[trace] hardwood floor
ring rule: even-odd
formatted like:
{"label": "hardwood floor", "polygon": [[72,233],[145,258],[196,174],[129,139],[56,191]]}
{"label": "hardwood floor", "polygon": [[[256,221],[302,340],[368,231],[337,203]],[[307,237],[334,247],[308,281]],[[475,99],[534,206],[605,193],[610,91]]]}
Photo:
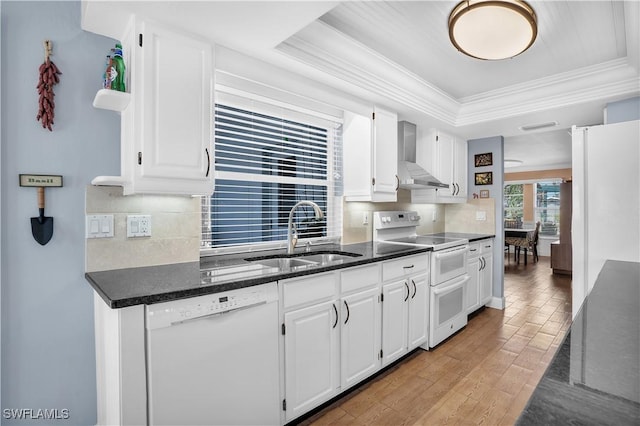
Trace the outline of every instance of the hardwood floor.
{"label": "hardwood floor", "polygon": [[445,424],[512,425],[516,421],[563,339],[571,320],[571,277],[552,275],[548,257],[540,257],[539,263],[515,264],[512,256],[510,263],[505,257],[505,310],[486,308],[470,318],[467,327],[431,351],[417,351],[402,362],[301,423],[307,425],[432,425]]}

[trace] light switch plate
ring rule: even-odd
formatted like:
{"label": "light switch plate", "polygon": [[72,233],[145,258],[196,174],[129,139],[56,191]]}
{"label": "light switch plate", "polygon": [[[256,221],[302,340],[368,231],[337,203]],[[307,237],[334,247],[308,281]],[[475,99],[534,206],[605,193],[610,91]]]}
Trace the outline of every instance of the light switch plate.
{"label": "light switch plate", "polygon": [[127,238],[144,237],[151,237],[151,215],[127,215]]}
{"label": "light switch plate", "polygon": [[86,215],[86,238],[112,238],[114,235],[114,215]]}
{"label": "light switch plate", "polygon": [[476,220],[479,221],[486,221],[486,211],[478,210],[480,211],[476,211]]}

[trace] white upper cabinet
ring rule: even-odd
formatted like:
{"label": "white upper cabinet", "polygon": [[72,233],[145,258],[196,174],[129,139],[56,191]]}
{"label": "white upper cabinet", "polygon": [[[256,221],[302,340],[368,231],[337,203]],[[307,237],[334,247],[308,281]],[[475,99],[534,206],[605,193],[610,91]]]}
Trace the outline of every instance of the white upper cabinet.
{"label": "white upper cabinet", "polygon": [[122,112],[121,159],[122,177],[99,177],[93,180],[94,184],[121,184],[124,188],[124,194],[144,193],[198,195],[210,195],[213,191],[213,68],[213,49],[211,44],[157,23],[135,18],[122,41],[125,52],[129,84],[132,101]]}
{"label": "white upper cabinet", "polygon": [[359,201],[392,202],[396,201],[398,185],[397,170],[397,117],[396,113],[376,108],[369,117],[345,111],[343,131],[344,173],[344,194],[347,201]]}
{"label": "white upper cabinet", "polygon": [[412,202],[444,203],[461,203],[467,201],[467,179],[468,161],[467,140],[433,129],[428,132],[426,139],[418,142],[417,157],[417,162],[443,183],[449,185],[449,189],[440,189],[412,190]]}

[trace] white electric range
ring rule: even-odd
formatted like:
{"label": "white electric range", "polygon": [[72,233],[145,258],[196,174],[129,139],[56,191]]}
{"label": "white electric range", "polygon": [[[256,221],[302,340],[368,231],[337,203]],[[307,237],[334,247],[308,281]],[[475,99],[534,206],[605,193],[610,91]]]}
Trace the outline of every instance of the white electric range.
{"label": "white electric range", "polygon": [[431,248],[429,269],[430,273],[430,296],[429,300],[430,316],[428,347],[432,348],[462,328],[467,324],[467,316],[465,308],[466,292],[466,284],[469,279],[467,271],[468,240],[463,238],[453,238],[440,235],[419,235],[417,231],[421,219],[416,211],[382,211],[374,213],[373,240],[378,243]]}

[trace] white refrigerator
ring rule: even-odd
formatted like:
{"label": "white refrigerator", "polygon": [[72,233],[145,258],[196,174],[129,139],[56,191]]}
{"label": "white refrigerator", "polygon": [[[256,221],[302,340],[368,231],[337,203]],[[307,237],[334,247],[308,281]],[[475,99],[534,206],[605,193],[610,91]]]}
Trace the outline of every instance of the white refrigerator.
{"label": "white refrigerator", "polygon": [[598,274],[607,259],[640,262],[640,120],[586,127],[572,127],[573,212],[572,217],[573,273],[572,285],[573,297],[572,318],[576,316],[584,299],[593,287]]}

